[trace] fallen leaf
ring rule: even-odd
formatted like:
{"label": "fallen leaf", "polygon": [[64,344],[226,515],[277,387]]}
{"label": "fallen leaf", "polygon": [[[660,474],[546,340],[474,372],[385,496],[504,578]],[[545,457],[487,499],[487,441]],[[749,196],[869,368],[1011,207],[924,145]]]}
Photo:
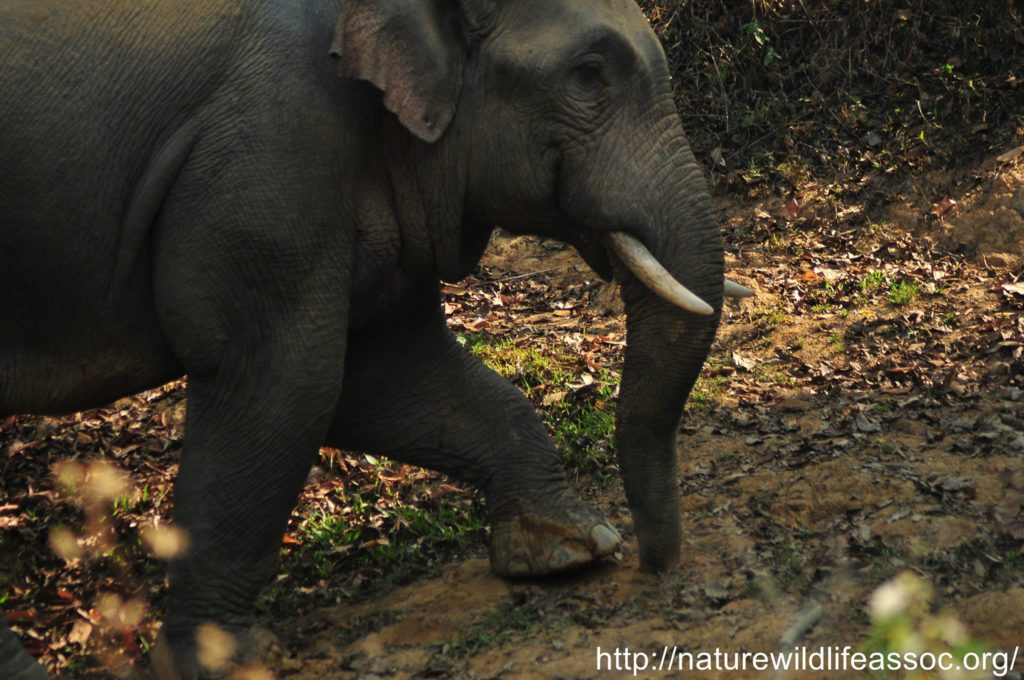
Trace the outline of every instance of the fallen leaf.
{"label": "fallen leaf", "polygon": [[561,402],[564,398],[566,393],[563,391],[556,391],[546,394],[542,400],[542,404],[545,406],[549,406],[556,403]]}
{"label": "fallen leaf", "polygon": [[463,296],[469,294],[469,289],[463,286],[452,284],[447,284],[442,287],[442,294],[446,295]]}
{"label": "fallen leaf", "polygon": [[35,611],[30,609],[24,609],[22,610],[9,610],[5,612],[5,616],[8,623],[16,624],[23,623],[31,623],[35,617]]}
{"label": "fallen leaf", "polygon": [[717,602],[726,601],[729,599],[729,593],[728,589],[723,583],[713,582],[704,587],[704,593],[709,599]]}
{"label": "fallen leaf", "polygon": [[833,283],[837,281],[842,277],[842,273],[838,270],[824,267],[817,267],[813,270],[819,274],[829,283]]}
{"label": "fallen leaf", "polygon": [[733,352],[731,358],[734,365],[739,368],[745,371],[752,371],[756,365],[756,360],[749,358],[747,358],[737,352]]}
{"label": "fallen leaf", "polygon": [[1004,163],[1012,162],[1022,155],[1024,155],[1024,145],[1013,148],[997,157],[997,162]]}
{"label": "fallen leaf", "polygon": [[798,215],[800,211],[801,207],[795,198],[791,198],[786,204],[785,206],[787,214],[790,220],[795,219]]}
{"label": "fallen leaf", "polygon": [[431,497],[436,498],[442,496],[455,494],[456,495],[467,495],[467,492],[463,489],[453,485],[445,483],[440,483],[434,487],[431,493]]}
{"label": "fallen leaf", "polygon": [[76,644],[84,644],[93,631],[94,627],[90,622],[83,620],[76,620],[73,625],[67,639],[69,643]]}
{"label": "fallen leaf", "polygon": [[957,206],[957,202],[953,199],[946,195],[939,201],[933,205],[933,213],[940,218],[942,217]]}
{"label": "fallen leaf", "polygon": [[1002,284],[1002,289],[1006,292],[1012,294],[1024,296],[1024,283],[1008,283],[1006,284]]}

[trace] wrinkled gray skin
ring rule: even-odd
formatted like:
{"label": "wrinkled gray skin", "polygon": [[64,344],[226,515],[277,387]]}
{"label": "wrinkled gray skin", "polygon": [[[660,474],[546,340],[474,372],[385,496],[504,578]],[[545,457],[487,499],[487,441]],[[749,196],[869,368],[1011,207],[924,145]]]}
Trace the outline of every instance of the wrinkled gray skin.
{"label": "wrinkled gray skin", "polygon": [[[723,249],[704,186],[672,102],[665,56],[643,16],[631,0],[263,0],[248,1],[0,0],[0,331],[0,414],[67,412],[100,405],[188,373],[187,437],[176,487],[176,522],[190,534],[191,550],[171,565],[171,590],[155,668],[160,677],[196,677],[195,630],[205,620],[239,634],[249,626],[254,597],[269,576],[289,514],[320,445],[372,451],[440,470],[477,485],[485,492],[492,521],[491,559],[498,574],[538,574],[573,568],[613,551],[618,537],[571,492],[544,426],[520,393],[461,349],[446,328],[439,304],[438,279],[457,280],[472,271],[496,223],[518,233],[542,234],[574,244],[597,272],[620,279],[628,317],[628,338],[617,423],[618,454],[645,570],[670,570],[681,554],[675,438],[684,404],[715,334],[722,295]],[[716,309],[709,317],[682,312],[650,293],[599,243],[613,229],[635,235],[677,279]],[[0,627],[0,678],[44,677],[3,623]]]}

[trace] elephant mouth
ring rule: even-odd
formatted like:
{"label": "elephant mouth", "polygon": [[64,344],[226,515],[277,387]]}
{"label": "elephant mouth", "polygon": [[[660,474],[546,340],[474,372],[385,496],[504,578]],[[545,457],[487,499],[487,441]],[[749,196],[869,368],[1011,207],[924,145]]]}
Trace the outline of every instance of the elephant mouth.
{"label": "elephant mouth", "polygon": [[[639,239],[625,231],[611,231],[599,234],[598,239],[610,253],[614,254],[648,289],[668,302],[686,311],[700,315],[714,315],[714,308],[684,286],[661,264]],[[723,283],[724,288],[723,292],[726,297],[741,298],[753,296],[754,291],[726,278]]]}

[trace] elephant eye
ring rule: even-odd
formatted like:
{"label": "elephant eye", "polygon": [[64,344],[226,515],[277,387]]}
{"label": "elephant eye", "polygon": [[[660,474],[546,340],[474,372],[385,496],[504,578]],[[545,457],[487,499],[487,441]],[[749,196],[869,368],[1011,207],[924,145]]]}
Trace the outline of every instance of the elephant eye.
{"label": "elephant eye", "polygon": [[566,80],[566,90],[570,98],[578,102],[593,105],[604,100],[609,85],[607,64],[601,55],[588,55],[574,64],[568,72]]}
{"label": "elephant eye", "polygon": [[572,77],[578,84],[589,88],[601,88],[607,85],[606,72],[606,64],[604,58],[599,55],[589,55],[575,65],[572,70]]}

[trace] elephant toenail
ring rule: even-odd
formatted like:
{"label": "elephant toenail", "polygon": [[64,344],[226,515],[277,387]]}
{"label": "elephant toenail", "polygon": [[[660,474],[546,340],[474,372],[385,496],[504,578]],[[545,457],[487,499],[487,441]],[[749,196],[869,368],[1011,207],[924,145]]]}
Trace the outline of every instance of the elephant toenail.
{"label": "elephant toenail", "polygon": [[591,540],[596,549],[596,554],[602,556],[610,554],[621,542],[621,536],[612,528],[604,524],[595,526],[591,531],[590,536]]}

